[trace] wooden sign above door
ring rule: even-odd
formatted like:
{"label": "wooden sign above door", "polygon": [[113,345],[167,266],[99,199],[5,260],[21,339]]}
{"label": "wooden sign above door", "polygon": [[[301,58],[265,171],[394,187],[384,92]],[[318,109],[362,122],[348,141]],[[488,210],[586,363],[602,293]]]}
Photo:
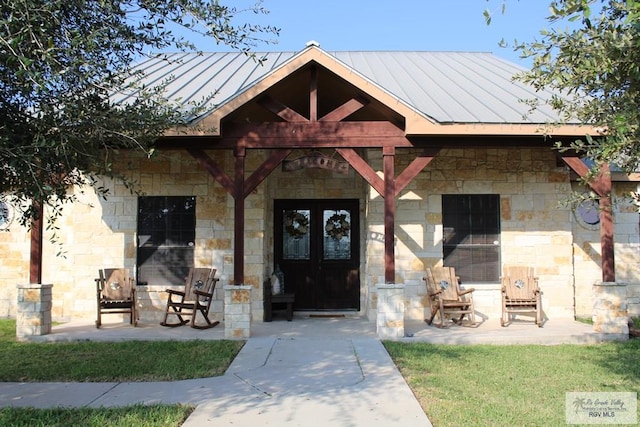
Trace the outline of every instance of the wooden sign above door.
{"label": "wooden sign above door", "polygon": [[349,163],[344,161],[339,161],[331,157],[325,155],[319,152],[313,152],[311,155],[300,157],[294,160],[284,160],[282,164],[282,170],[285,172],[290,172],[303,169],[314,168],[326,169],[343,174],[347,174],[349,170]]}

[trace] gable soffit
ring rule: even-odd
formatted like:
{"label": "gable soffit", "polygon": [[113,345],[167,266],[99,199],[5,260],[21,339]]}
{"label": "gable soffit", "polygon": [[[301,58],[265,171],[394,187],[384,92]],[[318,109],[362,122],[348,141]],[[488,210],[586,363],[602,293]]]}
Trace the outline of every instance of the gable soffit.
{"label": "gable soffit", "polygon": [[313,61],[307,64],[265,90],[250,101],[233,110],[220,121],[220,126],[223,135],[226,126],[252,123],[279,122],[284,120],[262,104],[268,100],[276,102],[291,109],[308,120],[313,121],[311,110],[311,85],[317,86],[313,89],[317,92],[316,119],[320,120],[327,115],[348,102],[356,100],[364,105],[343,120],[348,121],[389,121],[402,130],[405,126],[405,118],[400,114],[343,79],[331,71]]}
{"label": "gable soffit", "polygon": [[302,116],[310,119],[310,85],[312,81],[311,73],[314,68],[317,74],[317,117],[321,118],[352,99],[362,100],[365,106],[343,120],[350,121],[387,121],[404,130],[406,126],[406,116],[417,114],[414,110],[404,105],[399,105],[399,101],[393,98],[361,77],[354,75],[354,71],[340,64],[333,58],[315,47],[310,47],[245,91],[222,105],[200,121],[199,127],[206,130],[209,135],[221,135],[226,125],[233,123],[239,124],[283,121],[279,117],[262,106],[261,101],[266,98],[274,100],[293,110]]}

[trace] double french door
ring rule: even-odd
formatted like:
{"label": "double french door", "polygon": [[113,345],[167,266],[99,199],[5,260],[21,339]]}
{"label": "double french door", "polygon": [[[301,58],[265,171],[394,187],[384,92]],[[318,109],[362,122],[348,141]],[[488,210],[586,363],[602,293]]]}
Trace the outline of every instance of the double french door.
{"label": "double french door", "polygon": [[359,310],[360,300],[359,258],[359,215],[358,200],[330,200],[276,200],[274,204],[275,209],[274,220],[274,252],[275,262],[283,272],[285,291],[295,293],[294,309],[299,310]]}

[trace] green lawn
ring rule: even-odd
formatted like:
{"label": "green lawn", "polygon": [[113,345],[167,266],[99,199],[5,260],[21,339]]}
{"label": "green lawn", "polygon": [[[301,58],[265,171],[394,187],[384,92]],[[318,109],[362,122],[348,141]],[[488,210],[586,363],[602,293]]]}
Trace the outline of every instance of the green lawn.
{"label": "green lawn", "polygon": [[207,341],[200,340],[188,341],[144,341],[110,342],[20,343],[15,341],[15,320],[0,319],[0,344],[2,348],[0,355],[0,381],[8,382],[17,381],[69,381],[92,382],[117,381],[170,381],[186,379],[218,376],[224,373],[244,344],[242,341],[223,340]]}
{"label": "green lawn", "polygon": [[67,427],[71,426],[78,427],[88,426],[95,427],[176,427],[182,425],[194,408],[189,406],[181,405],[152,405],[148,406],[137,405],[126,407],[116,408],[44,409],[22,408],[0,408],[0,425],[15,427],[31,427],[35,426],[50,427]]}
{"label": "green lawn", "polygon": [[640,340],[632,340],[628,342],[593,345],[528,346],[460,346],[411,343],[385,342],[385,346],[434,425],[439,427],[456,426],[556,426],[565,425],[565,392],[637,392],[640,397]]}
{"label": "green lawn", "polygon": [[[227,340],[213,341],[138,341],[111,343],[105,342],[51,343],[20,343],[15,340],[15,320],[0,319],[0,382],[82,381],[89,382],[112,381],[169,381],[222,375],[245,343]],[[0,408],[0,426],[77,426],[116,427],[125,426],[148,427],[175,427],[181,425],[195,408],[184,405],[154,405],[148,406],[137,405],[120,408],[37,409],[29,408]]]}
{"label": "green lawn", "polygon": [[[385,342],[385,346],[432,422],[436,427],[459,426],[548,426],[565,425],[565,393],[570,391],[589,392],[619,391],[640,393],[640,339],[627,342],[595,345],[527,346],[462,346]],[[100,343],[94,342],[70,343],[15,343],[15,320],[0,320],[0,381],[153,381],[203,377],[222,374],[244,343],[235,341],[147,342]],[[194,408],[181,405],[159,405],[101,409],[66,409],[48,410],[0,408],[0,425],[23,426],[31,425],[52,426],[78,425],[83,426],[179,426]]]}

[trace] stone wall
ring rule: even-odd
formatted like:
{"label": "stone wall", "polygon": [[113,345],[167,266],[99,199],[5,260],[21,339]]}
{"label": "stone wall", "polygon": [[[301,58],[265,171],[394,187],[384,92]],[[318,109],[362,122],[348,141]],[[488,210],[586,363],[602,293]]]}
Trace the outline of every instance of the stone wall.
{"label": "stone wall", "polygon": [[[396,202],[396,283],[404,286],[406,319],[424,319],[429,312],[423,275],[425,267],[442,264],[442,194],[499,194],[501,199],[501,244],[503,264],[526,264],[535,266],[543,293],[543,308],[548,317],[573,317],[574,313],[590,316],[592,308],[592,285],[601,279],[599,231],[580,228],[570,208],[561,203],[575,187],[566,168],[557,165],[554,150],[541,149],[444,149],[399,196]],[[136,261],[137,196],[121,185],[106,181],[112,195],[106,201],[100,199],[89,189],[75,189],[79,202],[66,207],[57,232],[61,246],[49,243],[50,233],[45,233],[43,281],[53,284],[53,320],[66,320],[79,317],[96,318],[95,279],[99,268],[123,266],[134,269]],[[384,283],[384,200],[351,168],[347,176],[316,168],[287,173],[277,168],[245,201],[245,284],[253,288],[251,304],[253,319],[262,319],[262,284],[273,268],[273,200],[288,198],[352,198],[361,200],[361,312],[374,321],[377,307],[376,285]],[[223,286],[235,283],[233,276],[233,198],[189,155],[180,151],[162,151],[157,159],[151,160],[136,154],[122,155],[121,164],[145,195],[193,195],[197,196],[196,266],[212,266],[218,269],[219,280],[212,309],[213,320],[223,320]],[[0,232],[0,316],[16,316],[16,284],[27,282],[29,265],[29,232],[14,221],[9,232]],[[618,204],[615,213],[616,226],[615,249],[618,280],[629,283],[629,313],[638,313],[640,280],[638,248],[638,215],[633,206]],[[165,288],[151,284],[138,288],[141,321],[159,322],[166,299]],[[479,317],[498,320],[500,312],[499,284],[462,283],[476,288],[475,299]],[[208,154],[232,177],[233,157],[229,151],[213,151]],[[266,152],[249,150],[246,161],[247,177],[264,161]],[[396,176],[410,163],[418,151],[397,150]],[[382,150],[367,150],[362,153],[375,170],[382,171]],[[616,191],[620,194],[632,187],[616,185]]]}
{"label": "stone wall", "polygon": [[[614,219],[615,225],[614,248],[616,282],[629,283],[630,289],[634,288],[634,283],[640,283],[640,246],[639,241],[640,237],[639,216],[637,207],[624,197],[628,192],[637,190],[637,184],[617,182],[614,185]],[[602,280],[600,230],[599,226],[589,228],[574,217],[573,226],[574,241],[573,246],[574,250],[573,259],[575,275],[575,306],[576,317],[583,317],[587,318],[592,316],[592,286]],[[584,189],[575,182],[572,187],[574,191],[580,192]]]}
{"label": "stone wall", "polygon": [[626,284],[617,282],[600,282],[593,285],[593,328],[595,332],[609,334],[620,334],[628,337],[629,331],[628,322],[629,312],[628,314],[627,293]]}
{"label": "stone wall", "polygon": [[636,318],[640,318],[640,283],[628,283],[626,289],[626,296],[628,313],[630,317]]}
{"label": "stone wall", "polygon": [[[503,264],[518,264],[533,265],[540,280],[545,314],[551,317],[573,317],[573,259],[572,216],[569,208],[562,208],[560,201],[571,192],[570,174],[565,168],[557,166],[555,154],[551,149],[442,149],[438,155],[398,197],[396,211],[396,282],[406,285],[406,316],[411,319],[423,319],[427,314],[426,288],[423,279],[425,267],[442,265],[442,194],[499,194],[501,205],[501,260]],[[501,307],[498,284],[485,284],[469,283],[463,280],[463,285],[476,288],[474,300],[480,316],[489,319],[499,319]],[[379,262],[382,244],[371,240],[367,244],[367,278],[372,289],[381,280]],[[366,219],[369,234],[382,232],[382,198],[371,195],[368,212],[375,213]],[[396,174],[400,173],[417,153],[413,152],[407,155],[397,156]],[[373,153],[369,160],[381,166],[381,157]]]}
{"label": "stone wall", "polygon": [[[62,321],[80,317],[96,318],[96,297],[95,278],[100,268],[126,267],[135,272],[136,258],[137,196],[124,186],[107,180],[101,184],[110,190],[107,200],[100,199],[90,188],[74,188],[78,201],[72,205],[65,206],[64,213],[57,223],[59,244],[50,243],[51,232],[45,232],[44,239],[43,281],[54,284],[52,315],[54,320]],[[141,194],[159,196],[196,195],[196,225],[195,266],[211,266],[218,269],[219,288],[233,280],[232,238],[233,234],[233,200],[191,156],[180,151],[162,151],[155,160],[136,153],[122,154],[120,165],[129,178],[138,184]],[[3,291],[0,298],[1,315],[15,316],[15,297],[11,293],[17,283],[24,283],[29,269],[28,231],[13,224],[11,233],[0,233],[0,250],[3,260],[0,287]],[[156,321],[161,316],[166,300],[164,288],[151,284],[138,288],[141,320]],[[222,319],[222,293],[217,293],[212,312],[212,318]],[[223,155],[215,158],[223,168],[228,163]],[[248,213],[252,212],[254,201],[248,200]],[[4,268],[4,259],[10,259],[9,268]],[[248,248],[256,246],[249,238]],[[260,254],[249,254],[254,258],[260,258]]]}

